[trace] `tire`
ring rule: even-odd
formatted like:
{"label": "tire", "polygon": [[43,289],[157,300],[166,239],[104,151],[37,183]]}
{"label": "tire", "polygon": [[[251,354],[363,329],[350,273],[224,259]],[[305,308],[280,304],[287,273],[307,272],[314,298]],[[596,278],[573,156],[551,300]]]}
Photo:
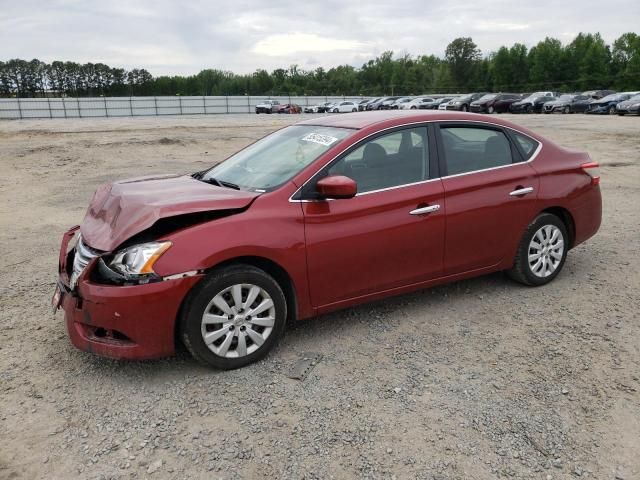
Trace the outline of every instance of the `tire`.
{"label": "tire", "polygon": [[[542,213],[528,226],[524,233],[516,253],[513,267],[506,272],[513,280],[529,286],[540,286],[551,282],[563,268],[565,262],[569,244],[569,239],[567,229],[563,221],[553,214]],[[531,261],[536,263],[532,266],[529,260],[530,255],[539,255],[538,260],[532,257]],[[534,243],[543,246],[539,251],[534,247]],[[545,241],[549,242],[550,248],[545,245]],[[545,238],[550,232],[550,238]],[[550,241],[555,237],[556,241]],[[538,262],[542,262],[541,266]]]}
{"label": "tire", "polygon": [[333,113],[339,113],[339,111],[336,107],[333,111]]}
{"label": "tire", "polygon": [[267,112],[266,113],[268,114],[272,114],[272,110],[270,109],[265,111]]}
{"label": "tire", "polygon": [[[249,265],[235,265],[213,271],[194,287],[185,301],[180,319],[179,328],[180,339],[195,359],[210,366],[224,370],[235,369],[260,360],[275,346],[285,330],[287,311],[285,296],[280,286],[272,277],[262,270]],[[247,314],[247,310],[236,309],[234,299],[236,292],[235,287],[240,287],[239,292],[241,305],[250,312],[264,308],[252,317]],[[205,334],[220,333],[209,345],[205,342]],[[251,305],[243,304],[250,296],[254,296]],[[208,324],[204,324],[205,313],[212,321]],[[222,310],[218,305],[222,305],[226,311]],[[254,295],[254,289],[259,292]]]}
{"label": "tire", "polygon": [[532,105],[527,105],[525,109],[525,113],[530,114],[533,112],[533,108]]}
{"label": "tire", "polygon": [[611,115],[617,114],[616,113],[616,107],[613,105],[611,105],[608,110],[608,114]]}
{"label": "tire", "polygon": [[487,110],[488,115],[489,114],[493,114],[494,112],[495,111],[493,106],[489,106]]}
{"label": "tire", "polygon": [[357,112],[357,109],[353,108],[355,109],[352,109],[352,113],[355,112]]}
{"label": "tire", "polygon": [[461,108],[461,111],[466,112],[468,111],[468,108],[466,104],[463,104]]}
{"label": "tire", "polygon": [[411,110],[415,110],[418,108],[415,106],[411,106],[410,108]]}
{"label": "tire", "polygon": [[570,106],[565,106],[563,110],[564,115],[565,114],[569,114],[571,113],[571,109]]}

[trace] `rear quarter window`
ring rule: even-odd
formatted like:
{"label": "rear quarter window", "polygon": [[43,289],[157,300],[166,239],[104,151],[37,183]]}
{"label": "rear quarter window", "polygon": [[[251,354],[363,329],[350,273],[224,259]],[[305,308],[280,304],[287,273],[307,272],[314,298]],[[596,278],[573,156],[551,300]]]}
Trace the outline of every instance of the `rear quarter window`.
{"label": "rear quarter window", "polygon": [[514,131],[510,131],[514,139],[515,137],[516,143],[525,161],[529,160],[533,155],[539,146],[539,142],[532,138],[520,133]]}

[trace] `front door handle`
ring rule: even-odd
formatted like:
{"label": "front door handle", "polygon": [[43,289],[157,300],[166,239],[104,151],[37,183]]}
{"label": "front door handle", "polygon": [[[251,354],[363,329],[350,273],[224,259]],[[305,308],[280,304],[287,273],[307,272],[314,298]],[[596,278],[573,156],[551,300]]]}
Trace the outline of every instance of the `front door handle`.
{"label": "front door handle", "polygon": [[512,196],[523,196],[533,192],[533,187],[526,187],[524,188],[518,188],[515,190],[510,192],[509,195]]}
{"label": "front door handle", "polygon": [[437,204],[433,204],[435,205],[430,205],[423,207],[417,208],[409,212],[410,215],[421,215],[435,212],[439,210],[441,205]]}

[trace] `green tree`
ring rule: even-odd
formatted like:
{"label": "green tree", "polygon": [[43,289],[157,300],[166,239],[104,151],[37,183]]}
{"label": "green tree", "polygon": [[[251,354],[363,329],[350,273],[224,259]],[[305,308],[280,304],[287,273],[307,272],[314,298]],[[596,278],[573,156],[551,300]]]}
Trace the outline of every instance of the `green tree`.
{"label": "green tree", "polygon": [[481,51],[469,36],[454,39],[446,48],[445,53],[445,58],[449,65],[453,86],[464,89],[470,87],[474,79],[474,75],[481,57]]}

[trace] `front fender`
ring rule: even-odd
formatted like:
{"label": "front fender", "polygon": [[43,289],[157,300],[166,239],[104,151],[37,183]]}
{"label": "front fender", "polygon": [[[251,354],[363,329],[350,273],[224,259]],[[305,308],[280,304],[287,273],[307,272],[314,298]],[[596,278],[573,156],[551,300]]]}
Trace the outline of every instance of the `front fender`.
{"label": "front fender", "polygon": [[314,315],[309,301],[303,215],[299,204],[285,201],[272,206],[268,198],[257,199],[247,211],[190,227],[171,234],[162,239],[170,240],[174,245],[154,264],[154,269],[159,276],[166,276],[196,270],[206,270],[239,257],[259,257],[277,264],[286,272],[293,283],[298,307],[298,318],[304,318]]}

